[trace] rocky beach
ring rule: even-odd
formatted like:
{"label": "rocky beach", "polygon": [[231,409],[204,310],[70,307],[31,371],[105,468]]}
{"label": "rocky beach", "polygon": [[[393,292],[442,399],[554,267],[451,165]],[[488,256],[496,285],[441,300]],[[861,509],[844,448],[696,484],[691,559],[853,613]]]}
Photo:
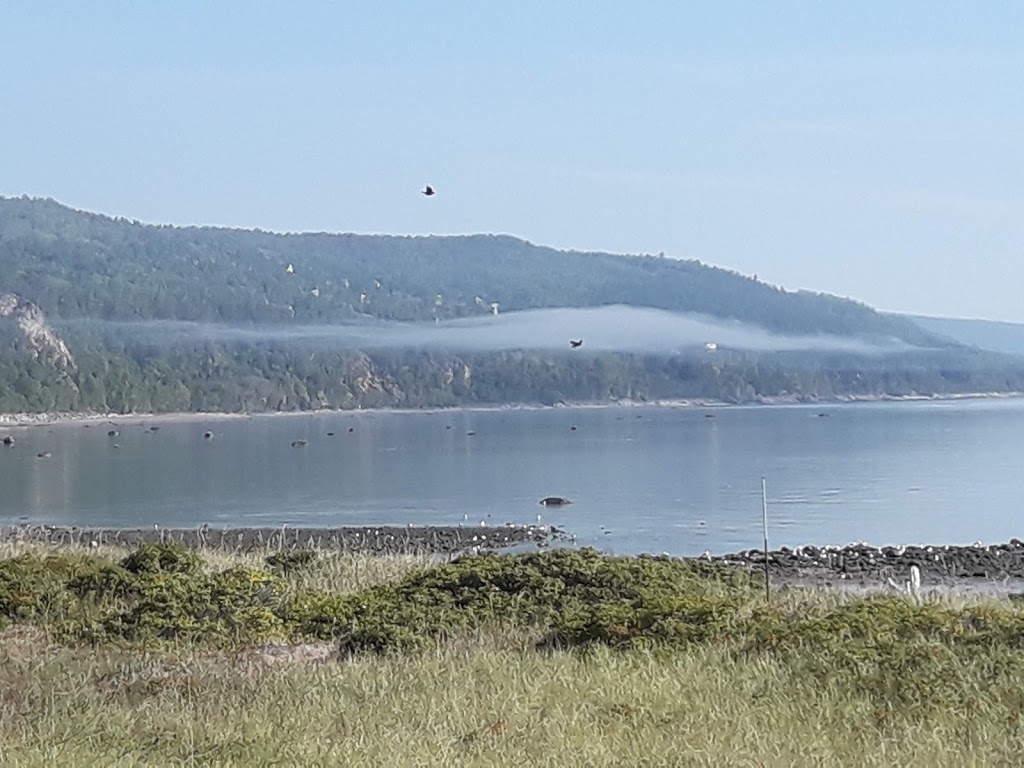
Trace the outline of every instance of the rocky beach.
{"label": "rocky beach", "polygon": [[[1024,591],[1024,541],[1015,538],[1006,543],[961,545],[872,546],[864,543],[854,543],[844,546],[804,546],[769,550],[767,560],[769,577],[775,583],[801,586],[858,590],[891,589],[904,590],[913,565],[920,570],[922,591],[937,591],[1004,596]],[[762,570],[765,566],[764,550],[752,549],[729,554],[704,556],[710,561]]]}

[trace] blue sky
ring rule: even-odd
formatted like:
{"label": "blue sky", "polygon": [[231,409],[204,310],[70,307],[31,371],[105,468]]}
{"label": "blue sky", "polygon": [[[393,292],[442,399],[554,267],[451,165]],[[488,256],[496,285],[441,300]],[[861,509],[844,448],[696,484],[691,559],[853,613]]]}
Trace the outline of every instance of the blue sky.
{"label": "blue sky", "polygon": [[[884,309],[1024,322],[1024,42],[1024,3],[878,2],[549,2],[233,3],[23,2],[6,3],[0,22],[0,194],[51,197],[75,207],[157,223],[209,224],[267,229],[404,233],[506,233],[555,247],[696,258],[783,285],[851,296]],[[439,190],[429,201],[417,193],[426,182]]]}

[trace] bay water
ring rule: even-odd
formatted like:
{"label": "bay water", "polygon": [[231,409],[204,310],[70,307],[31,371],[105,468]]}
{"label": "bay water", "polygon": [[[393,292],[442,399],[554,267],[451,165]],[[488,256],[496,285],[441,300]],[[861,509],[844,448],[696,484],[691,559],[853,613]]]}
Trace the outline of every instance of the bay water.
{"label": "bay water", "polygon": [[[771,547],[863,541],[882,544],[994,542],[1024,536],[1024,399],[978,399],[799,406],[707,407],[675,406],[326,413],[206,419],[71,422],[46,426],[0,428],[16,438],[13,447],[0,446],[0,525],[24,523],[118,527],[425,525],[501,526],[507,523],[555,525],[576,536],[576,543],[618,553],[721,553],[762,546],[761,477],[767,477]],[[572,505],[542,508],[540,498],[566,496]]]}

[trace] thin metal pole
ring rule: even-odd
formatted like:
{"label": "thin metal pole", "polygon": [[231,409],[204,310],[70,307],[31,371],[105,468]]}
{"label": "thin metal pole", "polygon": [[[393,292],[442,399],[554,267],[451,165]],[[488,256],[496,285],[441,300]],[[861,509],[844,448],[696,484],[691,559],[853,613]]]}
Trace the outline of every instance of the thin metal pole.
{"label": "thin metal pole", "polygon": [[766,479],[762,475],[762,501],[763,523],[764,545],[764,561],[766,602],[770,602],[770,588],[769,571],[768,554],[769,550],[768,545],[768,525],[767,502]]}

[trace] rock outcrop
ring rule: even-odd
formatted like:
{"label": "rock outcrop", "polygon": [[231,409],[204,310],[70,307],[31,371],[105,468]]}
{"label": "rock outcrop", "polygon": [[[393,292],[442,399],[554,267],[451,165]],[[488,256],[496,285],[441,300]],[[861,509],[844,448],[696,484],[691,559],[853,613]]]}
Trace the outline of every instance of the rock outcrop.
{"label": "rock outcrop", "polygon": [[49,359],[55,367],[66,372],[76,371],[76,365],[73,357],[65,342],[61,339],[47,322],[44,312],[34,303],[27,301],[12,293],[2,293],[0,297],[0,318],[11,318],[16,322],[19,331],[31,353],[37,359]]}

